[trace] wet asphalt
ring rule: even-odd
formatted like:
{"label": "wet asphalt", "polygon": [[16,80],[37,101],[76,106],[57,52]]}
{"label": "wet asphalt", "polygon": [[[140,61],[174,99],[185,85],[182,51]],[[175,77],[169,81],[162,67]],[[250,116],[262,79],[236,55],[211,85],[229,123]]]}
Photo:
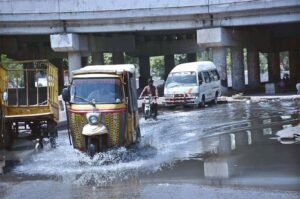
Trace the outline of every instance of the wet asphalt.
{"label": "wet asphalt", "polygon": [[273,198],[300,198],[300,141],[296,135],[300,132],[300,101],[286,101],[274,100],[254,103],[249,101],[214,105],[209,104],[205,109],[189,109],[161,110],[157,120],[148,120],[140,119],[142,142],[129,147],[115,148],[103,153],[98,154],[92,159],[70,146],[66,130],[61,130],[57,141],[58,145],[57,149],[52,149],[46,144],[44,149],[38,152],[33,150],[35,141],[27,138],[24,132],[11,151],[0,151],[0,157],[5,157],[4,173],[0,177],[0,198],[146,198]]}

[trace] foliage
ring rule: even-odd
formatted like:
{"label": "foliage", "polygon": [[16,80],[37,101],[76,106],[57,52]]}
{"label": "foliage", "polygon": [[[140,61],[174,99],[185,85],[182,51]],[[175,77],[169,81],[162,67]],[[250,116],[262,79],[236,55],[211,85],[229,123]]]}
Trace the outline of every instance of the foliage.
{"label": "foliage", "polygon": [[112,54],[113,53],[103,53],[104,60],[104,64],[112,64],[113,63]]}
{"label": "foliage", "polygon": [[259,53],[260,72],[263,73],[267,72],[268,70],[268,66],[267,53]]}
{"label": "foliage", "polygon": [[150,64],[151,72],[151,76],[157,76],[161,77],[163,76],[164,66],[165,65],[164,60],[164,56],[157,56],[153,57],[150,57]]}
{"label": "foliage", "polygon": [[187,54],[175,54],[174,57],[175,66],[180,64],[188,62],[187,58]]}
{"label": "foliage", "polygon": [[[9,77],[8,81],[9,83],[9,87],[24,87],[24,75],[23,71],[10,71],[9,73]],[[7,55],[3,54],[1,54],[1,64],[4,68],[9,70],[10,69],[23,69],[23,64],[16,64],[8,63],[14,60],[9,58],[8,59]]]}

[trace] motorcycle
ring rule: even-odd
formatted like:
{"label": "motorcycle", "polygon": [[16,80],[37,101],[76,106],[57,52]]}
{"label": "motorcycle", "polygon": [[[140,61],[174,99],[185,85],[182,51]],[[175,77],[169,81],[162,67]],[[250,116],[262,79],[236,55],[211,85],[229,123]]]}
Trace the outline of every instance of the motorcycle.
{"label": "motorcycle", "polygon": [[154,110],[153,109],[153,101],[157,98],[155,97],[150,96],[147,96],[143,97],[143,107],[144,119],[147,120],[149,118],[156,119],[156,114]]}

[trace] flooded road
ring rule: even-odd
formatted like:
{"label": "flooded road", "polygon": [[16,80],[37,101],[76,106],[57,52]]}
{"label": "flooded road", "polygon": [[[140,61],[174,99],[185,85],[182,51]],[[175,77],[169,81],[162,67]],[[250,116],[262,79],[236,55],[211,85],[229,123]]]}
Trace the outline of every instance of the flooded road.
{"label": "flooded road", "polygon": [[44,150],[39,152],[32,150],[33,142],[24,138],[19,140],[14,150],[9,152],[1,151],[0,156],[6,156],[6,164],[3,175],[0,175],[0,198],[166,198],[256,198],[299,198],[300,190],[300,141],[297,136],[300,132],[300,101],[276,101],[272,102],[246,102],[214,105],[210,105],[204,109],[180,109],[160,112],[157,121],[140,119],[142,142],[128,148],[117,148],[97,155],[92,159],[70,146],[66,130],[59,131],[58,146],[55,150],[46,146]]}

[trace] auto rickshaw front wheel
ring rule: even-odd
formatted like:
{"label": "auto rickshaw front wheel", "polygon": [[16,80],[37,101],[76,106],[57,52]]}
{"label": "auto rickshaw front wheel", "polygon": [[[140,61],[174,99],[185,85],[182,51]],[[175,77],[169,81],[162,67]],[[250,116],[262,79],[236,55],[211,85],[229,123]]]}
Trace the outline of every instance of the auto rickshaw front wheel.
{"label": "auto rickshaw front wheel", "polygon": [[88,138],[88,143],[87,150],[88,154],[92,159],[97,152],[97,147],[98,149],[97,143],[98,142],[91,138]]}

